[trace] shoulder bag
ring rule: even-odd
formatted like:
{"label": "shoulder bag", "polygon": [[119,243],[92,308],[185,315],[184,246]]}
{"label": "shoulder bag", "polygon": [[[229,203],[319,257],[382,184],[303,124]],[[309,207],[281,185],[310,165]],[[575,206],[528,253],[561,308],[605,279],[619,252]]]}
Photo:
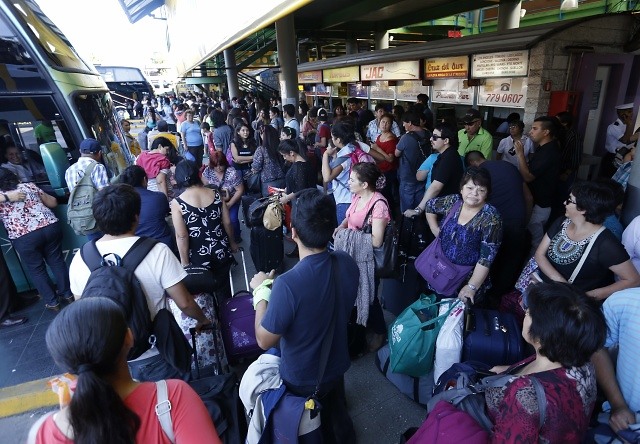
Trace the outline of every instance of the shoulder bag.
{"label": "shoulder bag", "polygon": [[[441,242],[441,237],[439,234],[434,241],[415,259],[415,268],[437,294],[445,296],[453,295],[460,287],[463,282],[474,268],[476,265],[459,265],[454,263],[447,258],[442,249]],[[449,211],[441,226],[444,227],[449,220],[462,205],[462,201],[457,201]]]}
{"label": "shoulder bag", "polygon": [[[392,218],[385,228],[382,246],[373,248],[375,275],[378,278],[388,278],[394,275],[398,254],[398,233]],[[387,202],[382,199],[375,201],[365,216],[365,223],[362,228],[362,232],[372,234],[372,213],[376,204],[381,201],[385,204],[391,213]]]}

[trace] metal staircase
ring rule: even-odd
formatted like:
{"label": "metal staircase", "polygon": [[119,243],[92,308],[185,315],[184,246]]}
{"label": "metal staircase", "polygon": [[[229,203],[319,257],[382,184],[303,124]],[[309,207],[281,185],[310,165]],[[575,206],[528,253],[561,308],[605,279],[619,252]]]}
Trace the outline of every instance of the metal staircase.
{"label": "metal staircase", "polygon": [[263,97],[267,98],[280,95],[280,91],[264,83],[259,81],[252,77],[241,72],[238,72],[238,81],[240,89],[244,91],[249,92],[255,93]]}

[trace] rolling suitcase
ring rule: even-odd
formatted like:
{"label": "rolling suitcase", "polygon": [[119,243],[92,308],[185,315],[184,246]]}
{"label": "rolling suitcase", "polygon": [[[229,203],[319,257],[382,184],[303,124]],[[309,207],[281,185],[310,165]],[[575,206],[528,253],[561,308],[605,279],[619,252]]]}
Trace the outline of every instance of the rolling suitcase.
{"label": "rolling suitcase", "polygon": [[263,271],[267,273],[275,269],[277,273],[281,272],[284,259],[284,245],[283,232],[281,228],[271,231],[262,226],[251,227],[250,244],[250,254],[257,271]]}
{"label": "rolling suitcase", "polygon": [[429,228],[424,215],[419,215],[411,218],[402,215],[398,237],[398,241],[399,255],[411,260],[413,260],[422,253],[434,238]]}
{"label": "rolling suitcase", "polygon": [[471,308],[466,311],[465,328],[461,361],[478,361],[490,366],[501,365],[511,365],[525,358],[524,346],[520,329],[514,316],[508,313],[503,313],[493,310]]}
{"label": "rolling suitcase", "polygon": [[192,370],[202,368],[209,369],[214,368],[217,374],[224,372],[228,372],[228,364],[223,344],[219,320],[217,314],[216,305],[213,294],[208,293],[193,294],[194,301],[202,310],[206,318],[212,321],[211,325],[204,327],[200,333],[194,337],[193,332],[197,321],[183,313],[178,307],[173,300],[169,299],[169,307],[178,324],[188,341],[191,341],[195,357],[192,366]]}
{"label": "rolling suitcase", "polygon": [[[190,332],[194,355],[194,361],[197,374],[197,378],[189,382],[192,389],[196,392],[203,402],[214,424],[222,444],[233,444],[244,442],[247,432],[247,423],[242,404],[239,397],[239,383],[236,374],[218,365],[215,369],[215,374],[201,377],[199,364],[198,350],[196,342],[195,328],[190,328]],[[209,330],[216,330],[215,326],[204,326],[198,336]],[[218,358],[218,363],[222,362]]]}
{"label": "rolling suitcase", "polygon": [[398,276],[394,278],[384,279],[381,280],[382,287],[381,292],[381,303],[386,310],[397,316],[408,307],[412,303],[416,301],[425,288],[425,284],[424,280],[419,274],[415,268],[414,261],[404,259],[398,267]]}
{"label": "rolling suitcase", "polygon": [[[258,346],[255,335],[255,311],[253,307],[252,300],[253,296],[249,289],[249,284],[244,251],[241,250],[241,254],[246,287],[248,289],[235,292],[233,296],[220,304],[220,319],[223,341],[226,354],[230,364],[234,364],[244,358],[255,358],[264,351]],[[231,291],[234,292],[233,283],[230,272]]]}

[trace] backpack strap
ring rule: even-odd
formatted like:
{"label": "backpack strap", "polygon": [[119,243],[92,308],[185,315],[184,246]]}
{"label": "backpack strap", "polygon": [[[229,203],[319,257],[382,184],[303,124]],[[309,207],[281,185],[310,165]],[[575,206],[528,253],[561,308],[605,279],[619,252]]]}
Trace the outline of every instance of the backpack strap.
{"label": "backpack strap", "polygon": [[96,246],[96,240],[91,241],[87,242],[81,247],[80,252],[81,257],[83,261],[88,267],[91,273],[102,266],[102,256]]}
{"label": "backpack strap", "polygon": [[540,419],[539,422],[539,430],[543,427],[545,422],[547,403],[546,395],[543,387],[541,383],[537,377],[530,375],[528,375],[530,379],[536,393],[536,399],[538,404],[539,414]]}
{"label": "backpack strap", "polygon": [[122,259],[121,265],[133,273],[155,245],[159,242],[152,238],[144,237],[140,237],[127,252]]}
{"label": "backpack strap", "polygon": [[173,429],[173,425],[171,415],[172,405],[168,397],[168,389],[166,380],[161,380],[156,382],[157,402],[155,406],[155,411],[159,423],[163,431],[171,443],[175,444],[175,437]]}

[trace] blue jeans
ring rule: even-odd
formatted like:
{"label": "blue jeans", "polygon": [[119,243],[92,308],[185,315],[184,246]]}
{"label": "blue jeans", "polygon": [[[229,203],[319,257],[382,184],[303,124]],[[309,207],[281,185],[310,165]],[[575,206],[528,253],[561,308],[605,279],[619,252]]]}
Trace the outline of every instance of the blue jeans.
{"label": "blue jeans", "polygon": [[181,379],[187,381],[191,380],[190,373],[182,374],[163,359],[161,355],[157,354],[148,358],[137,361],[128,361],[128,365],[131,376],[136,380],[142,382],[149,381],[153,382],[165,379]]}
{"label": "blue jeans", "polygon": [[[62,229],[59,221],[14,239],[12,243],[29,273],[30,277],[36,288],[47,304],[54,305],[58,303],[58,296],[65,297],[72,296],[67,266],[62,253]],[[47,272],[46,265],[50,267],[56,282],[55,288]]]}
{"label": "blue jeans", "polygon": [[400,198],[400,211],[403,212],[409,209],[413,209],[418,206],[425,192],[424,183],[409,183],[401,181],[399,186]]}
{"label": "blue jeans", "polygon": [[336,208],[337,224],[339,225],[343,222],[346,216],[346,212],[350,205],[349,203],[338,203],[336,204]]}
{"label": "blue jeans", "polygon": [[229,208],[229,214],[232,227],[234,232],[233,236],[235,241],[241,240],[241,233],[240,222],[238,216],[239,209],[241,204],[240,199],[238,202]]}

